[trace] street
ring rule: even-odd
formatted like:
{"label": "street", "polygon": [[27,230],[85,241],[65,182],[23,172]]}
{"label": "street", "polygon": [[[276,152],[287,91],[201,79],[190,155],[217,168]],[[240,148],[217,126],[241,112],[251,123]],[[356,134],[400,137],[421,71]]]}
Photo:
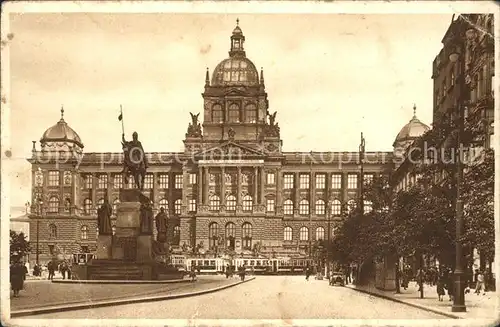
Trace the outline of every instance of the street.
{"label": "street", "polygon": [[327,281],[319,281],[312,278],[307,282],[303,276],[257,276],[255,280],[221,291],[204,295],[172,300],[116,306],[31,316],[37,319],[63,319],[67,318],[106,319],[133,318],[170,319],[446,319],[446,317],[405,305],[375,297],[343,287],[329,287]]}

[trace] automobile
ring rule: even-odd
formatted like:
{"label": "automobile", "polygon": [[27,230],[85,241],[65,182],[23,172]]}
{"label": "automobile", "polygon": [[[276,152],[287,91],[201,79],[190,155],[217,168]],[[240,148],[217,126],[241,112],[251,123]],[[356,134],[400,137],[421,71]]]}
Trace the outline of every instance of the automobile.
{"label": "automobile", "polygon": [[333,286],[337,285],[344,286],[345,284],[345,277],[343,273],[341,272],[332,272],[329,282],[329,285]]}

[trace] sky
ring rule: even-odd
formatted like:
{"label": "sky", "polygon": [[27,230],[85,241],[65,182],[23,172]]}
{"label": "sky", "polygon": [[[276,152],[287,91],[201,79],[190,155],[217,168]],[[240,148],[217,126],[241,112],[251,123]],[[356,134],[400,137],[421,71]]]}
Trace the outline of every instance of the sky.
{"label": "sky", "polygon": [[271,112],[278,111],[276,120],[280,125],[284,151],[357,151],[361,131],[366,137],[366,151],[391,151],[394,139],[399,131],[412,117],[415,102],[419,119],[430,125],[432,118],[432,62],[441,49],[441,40],[451,21],[451,14],[387,14],[381,15],[327,14],[289,14],[183,14],[27,13],[10,15],[10,30],[14,37],[10,42],[10,115],[12,160],[14,172],[11,176],[11,206],[23,206],[30,198],[30,165],[26,160],[31,154],[32,140],[39,141],[44,131],[60,119],[60,107],[64,106],[64,119],[80,136],[87,152],[121,152],[121,125],[117,119],[121,103],[123,107],[125,131],[128,139],[133,131],[137,131],[146,151],[181,151],[191,112],[196,113],[203,111],[202,95],[206,68],[211,72],[220,61],[228,57],[231,33],[237,20],[246,38],[245,47],[247,56],[258,68],[263,67]]}

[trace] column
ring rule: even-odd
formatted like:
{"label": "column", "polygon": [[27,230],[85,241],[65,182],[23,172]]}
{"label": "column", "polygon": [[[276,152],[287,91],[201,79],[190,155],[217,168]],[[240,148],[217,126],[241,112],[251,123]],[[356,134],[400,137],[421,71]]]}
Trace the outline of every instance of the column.
{"label": "column", "polygon": [[257,183],[258,185],[258,168],[256,167],[254,167],[253,190],[253,201],[254,205],[257,204],[258,192]]}
{"label": "column", "polygon": [[203,171],[202,167],[199,167],[198,169],[198,173],[197,184],[198,182],[197,189],[198,195],[197,206],[202,205],[203,201]]}
{"label": "column", "polygon": [[347,201],[347,195],[348,183],[347,185],[348,179],[348,173],[344,172],[342,172],[342,178],[341,185],[342,189],[341,190],[342,202],[345,204]]}
{"label": "column", "polygon": [[329,172],[325,173],[325,198],[324,198],[326,206],[326,212],[327,214],[331,211],[328,211],[331,209],[330,204],[331,181],[332,176],[331,173],[327,173]]}
{"label": "column", "polygon": [[223,165],[221,168],[221,180],[220,178],[221,184],[221,196],[220,194],[221,200],[221,205],[224,206],[225,206],[226,203],[225,198],[225,168]]}
{"label": "column", "polygon": [[112,176],[111,172],[108,172],[107,175],[107,190],[106,194],[108,202],[108,203],[112,204],[113,202],[112,196],[113,194],[113,187]]}
{"label": "column", "polygon": [[153,172],[153,193],[151,199],[153,202],[153,206],[156,207],[159,200],[158,199],[158,174],[157,172]]}
{"label": "column", "polygon": [[204,199],[204,204],[207,205],[209,204],[209,187],[210,177],[209,168],[207,167],[203,167],[204,173],[203,193],[205,194]]}
{"label": "column", "polygon": [[266,174],[263,166],[260,169],[261,178],[260,193],[260,203],[261,205],[265,204],[265,192],[266,178]]}
{"label": "column", "polygon": [[173,188],[175,185],[175,174],[171,171],[167,173],[168,179],[168,188],[167,192],[168,206],[168,217],[172,217],[174,210],[173,190]]}
{"label": "column", "polygon": [[60,170],[59,173],[59,194],[58,199],[59,197],[59,202],[58,213],[64,212],[65,203],[64,188],[64,170]]}
{"label": "column", "polygon": [[281,208],[282,206],[282,194],[283,190],[282,177],[282,173],[280,169],[278,169],[276,173],[277,174],[276,179],[276,206]]}
{"label": "column", "polygon": [[299,176],[300,178],[299,172],[295,172],[294,175],[294,211],[298,211],[300,198],[299,196],[300,194],[299,188],[300,190],[300,183]]}
{"label": "column", "polygon": [[[92,185],[91,196],[92,204],[93,208],[97,208],[96,197],[97,182],[96,173],[93,173],[91,174],[92,178]],[[96,214],[96,210],[92,209],[92,215]]]}
{"label": "column", "polygon": [[237,206],[241,206],[242,205],[241,200],[241,167],[238,166],[237,169]]}
{"label": "column", "polygon": [[315,178],[316,173],[311,171],[310,176],[309,186],[310,190],[310,198],[309,213],[311,214],[316,213],[315,211],[316,207],[315,202],[316,201],[315,196],[316,183]]}
{"label": "column", "polygon": [[183,214],[187,213],[188,209],[187,188],[189,185],[189,173],[188,169],[190,169],[186,166],[183,166],[182,172],[183,174],[182,196],[182,205],[181,214]]}

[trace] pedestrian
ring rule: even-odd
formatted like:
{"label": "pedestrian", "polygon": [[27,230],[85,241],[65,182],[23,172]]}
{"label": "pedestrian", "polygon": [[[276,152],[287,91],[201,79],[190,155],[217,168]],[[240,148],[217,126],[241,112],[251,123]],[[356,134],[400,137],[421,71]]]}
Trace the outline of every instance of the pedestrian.
{"label": "pedestrian", "polygon": [[419,268],[415,277],[416,281],[418,285],[418,288],[417,292],[420,292],[423,285],[422,286],[424,276],[423,275],[423,270],[420,268]]}
{"label": "pedestrian", "polygon": [[229,278],[230,274],[230,268],[229,264],[227,264],[225,272],[226,278],[227,279]]}
{"label": "pedestrian", "polygon": [[407,272],[403,270],[402,272],[401,270],[401,278],[402,282],[401,285],[405,291],[406,289],[407,291],[409,280]]}
{"label": "pedestrian", "polygon": [[477,276],[477,280],[475,293],[478,295],[481,293],[482,290],[483,294],[484,296],[485,294],[485,290],[484,273],[483,275],[482,271],[479,271]]}
{"label": "pedestrian", "polygon": [[454,293],[454,288],[451,271],[449,270],[445,270],[445,274],[446,274],[444,277],[445,285],[446,285],[445,287],[447,290],[449,298],[449,301],[453,301]]}
{"label": "pedestrian", "polygon": [[309,281],[309,277],[311,272],[310,269],[309,265],[307,266],[306,267],[306,272],[305,270],[306,276],[306,281]]}
{"label": "pedestrian", "polygon": [[351,268],[348,264],[346,267],[345,274],[346,285],[350,283],[351,283],[351,277],[350,279],[351,273]]}
{"label": "pedestrian", "polygon": [[443,297],[445,294],[445,282],[443,276],[439,276],[441,277],[439,278],[436,285],[438,297],[438,301],[443,301]]}
{"label": "pedestrian", "polygon": [[47,267],[49,273],[48,275],[48,279],[51,280],[53,279],[55,270],[55,264],[52,260],[48,262]]}
{"label": "pedestrian", "polygon": [[10,278],[11,286],[13,293],[14,298],[19,296],[19,291],[23,289],[24,287],[24,283],[26,276],[26,267],[17,260],[10,266]]}

